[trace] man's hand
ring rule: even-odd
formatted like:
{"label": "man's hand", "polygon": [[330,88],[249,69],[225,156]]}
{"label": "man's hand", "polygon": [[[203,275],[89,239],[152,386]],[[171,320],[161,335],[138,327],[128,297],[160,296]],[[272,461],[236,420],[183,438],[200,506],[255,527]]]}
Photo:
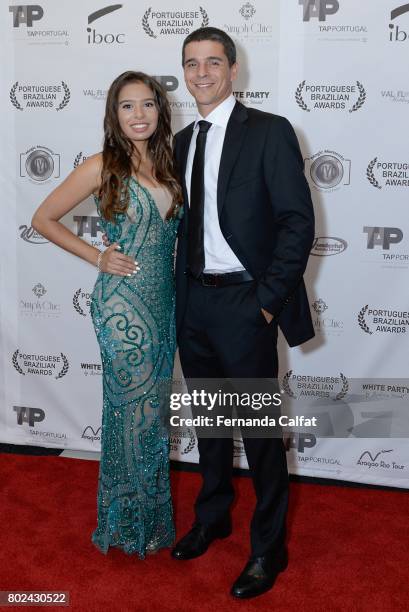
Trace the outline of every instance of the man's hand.
{"label": "man's hand", "polygon": [[261,308],[262,313],[266,320],[268,324],[271,322],[274,317],[274,315],[273,315],[267,311],[263,308]]}

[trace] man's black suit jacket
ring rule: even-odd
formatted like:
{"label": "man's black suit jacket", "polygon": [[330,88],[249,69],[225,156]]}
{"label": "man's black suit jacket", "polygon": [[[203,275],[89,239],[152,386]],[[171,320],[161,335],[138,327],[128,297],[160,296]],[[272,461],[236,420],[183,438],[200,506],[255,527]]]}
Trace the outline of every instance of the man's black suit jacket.
{"label": "man's black suit jacket", "polygon": [[[261,307],[274,315],[289,345],[296,346],[313,337],[314,333],[303,276],[314,238],[314,216],[309,187],[303,172],[303,161],[296,136],[290,123],[283,117],[247,108],[237,101],[227,125],[218,175],[217,200],[220,227],[224,237],[239,260],[257,281],[257,296]],[[194,124],[192,123],[175,135],[175,158],[183,188],[184,205],[184,216],[179,229],[176,269],[176,317],[179,334],[186,308],[188,284],[186,269],[189,209],[185,178],[186,162]]]}

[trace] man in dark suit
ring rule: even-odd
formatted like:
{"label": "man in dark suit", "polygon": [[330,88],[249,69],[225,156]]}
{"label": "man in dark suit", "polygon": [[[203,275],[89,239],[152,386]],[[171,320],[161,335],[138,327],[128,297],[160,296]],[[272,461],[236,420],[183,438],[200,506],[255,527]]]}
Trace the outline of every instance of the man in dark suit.
{"label": "man in dark suit", "polygon": [[[314,236],[314,217],[309,188],[303,173],[303,161],[293,128],[285,118],[245,107],[232,96],[232,84],[237,75],[236,50],[232,39],[223,31],[208,26],[188,35],[183,46],[183,64],[186,86],[197,102],[198,118],[175,136],[175,155],[184,192],[185,212],[180,230],[176,265],[177,299],[177,328],[181,365],[186,379],[245,378],[278,378],[277,327],[281,328],[289,346],[296,346],[312,338],[314,334],[303,277]],[[258,595],[271,588],[279,572],[286,568],[285,525],[288,500],[288,477],[284,445],[281,438],[244,437],[243,441],[257,499],[251,526],[251,556],[232,588],[232,596],[243,598]],[[233,442],[231,438],[200,437],[198,443],[203,484],[195,504],[196,519],[192,528],[176,545],[172,552],[174,559],[191,559],[204,554],[213,540],[226,537],[231,533],[230,507],[233,500],[232,474]]]}

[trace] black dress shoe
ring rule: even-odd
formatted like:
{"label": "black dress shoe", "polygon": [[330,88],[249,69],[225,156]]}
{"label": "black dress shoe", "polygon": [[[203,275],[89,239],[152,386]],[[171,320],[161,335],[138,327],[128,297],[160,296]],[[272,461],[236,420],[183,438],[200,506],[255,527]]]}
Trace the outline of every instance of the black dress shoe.
{"label": "black dress shoe", "polygon": [[271,555],[258,557],[251,557],[240,575],[233,585],[230,593],[237,598],[249,598],[261,595],[272,588],[279,573],[285,570],[288,564],[287,550],[284,550],[276,556]]}
{"label": "black dress shoe", "polygon": [[230,520],[208,526],[199,523],[195,523],[190,531],[176,544],[171,553],[172,558],[180,560],[186,560],[198,557],[205,553],[213,540],[220,538],[226,538],[232,533]]}

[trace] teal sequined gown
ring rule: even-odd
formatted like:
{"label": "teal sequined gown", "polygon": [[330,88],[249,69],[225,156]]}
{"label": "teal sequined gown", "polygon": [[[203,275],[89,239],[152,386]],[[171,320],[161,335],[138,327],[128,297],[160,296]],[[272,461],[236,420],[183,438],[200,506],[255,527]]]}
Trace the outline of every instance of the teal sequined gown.
{"label": "teal sequined gown", "polygon": [[100,348],[103,368],[103,405],[101,439],[101,458],[99,472],[97,503],[98,524],[92,536],[93,543],[106,554],[110,546],[120,547],[127,553],[137,553],[141,559],[147,553],[173,544],[174,530],[169,475],[169,444],[166,420],[168,412],[175,350],[175,297],[173,263],[178,219],[163,220],[150,192],[131,177],[128,187],[130,198],[127,213],[117,215],[117,223],[108,222],[101,217],[101,224],[111,243],[117,242],[122,246],[121,251],[137,260],[142,269],[135,275],[124,277],[100,273],[92,293],[91,314]]}

